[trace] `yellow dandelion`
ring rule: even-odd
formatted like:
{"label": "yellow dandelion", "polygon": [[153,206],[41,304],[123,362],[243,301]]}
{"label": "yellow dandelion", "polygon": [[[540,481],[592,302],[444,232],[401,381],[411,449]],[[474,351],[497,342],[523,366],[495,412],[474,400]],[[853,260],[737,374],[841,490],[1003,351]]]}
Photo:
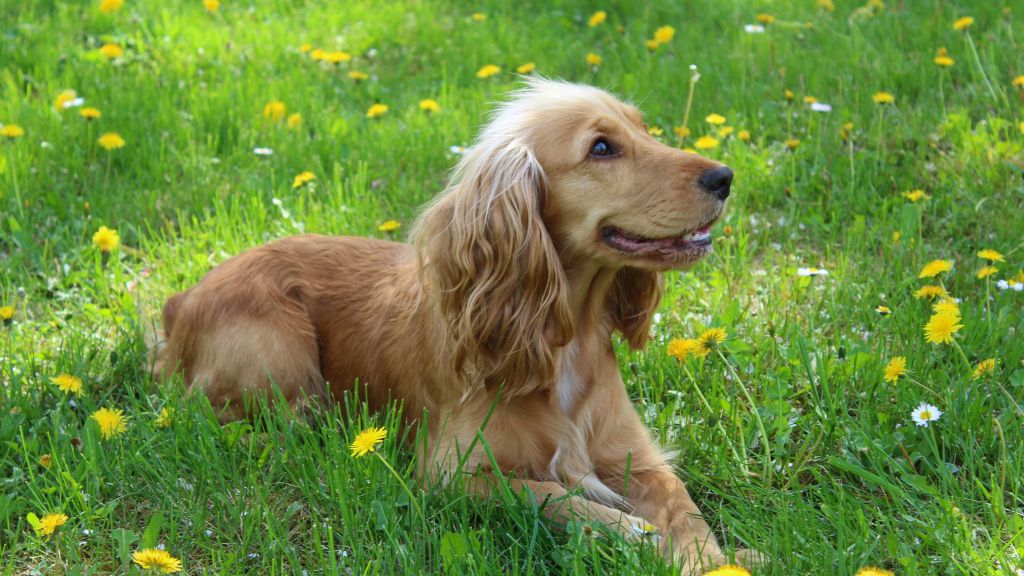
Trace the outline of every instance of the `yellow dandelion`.
{"label": "yellow dandelion", "polygon": [[77,100],[77,94],[75,90],[68,89],[59,93],[54,102],[54,106],[57,111],[61,111],[69,107],[69,105]]}
{"label": "yellow dandelion", "polygon": [[174,415],[174,411],[166,407],[163,407],[154,422],[158,427],[162,428],[166,428],[170,426],[173,422]]}
{"label": "yellow dandelion", "polygon": [[103,252],[110,252],[119,246],[120,240],[118,232],[114,229],[107,228],[106,226],[101,226],[93,236],[92,241],[93,245],[98,248]]}
{"label": "yellow dandelion", "polygon": [[986,266],[980,269],[979,269],[976,275],[978,279],[983,279],[988,277],[998,272],[998,268],[991,266]]}
{"label": "yellow dandelion", "polygon": [[801,142],[799,139],[787,139],[785,143],[786,147],[790,150],[795,150],[800,146]]}
{"label": "yellow dandelion", "polygon": [[64,514],[58,513],[56,514],[48,514],[42,517],[39,521],[39,525],[36,529],[38,535],[43,536],[50,536],[61,526],[66,523],[69,518]]}
{"label": "yellow dandelion", "polygon": [[352,59],[351,54],[343,51],[334,51],[323,54],[322,60],[331,64],[335,64],[348,61]]}
{"label": "yellow dandelion", "polygon": [[275,122],[281,120],[285,117],[287,110],[287,106],[281,101],[277,100],[273,100],[264,105],[263,114],[264,118]]}
{"label": "yellow dandelion", "polygon": [[924,332],[926,341],[935,344],[949,344],[953,342],[953,335],[963,327],[958,316],[950,313],[937,313],[932,316],[924,328]]}
{"label": "yellow dandelion", "polygon": [[598,55],[592,52],[591,52],[586,55],[586,61],[588,65],[595,66],[599,66],[602,62],[602,58]]}
{"label": "yellow dandelion", "polygon": [[476,77],[481,79],[485,79],[493,76],[501,72],[501,68],[499,66],[492,64],[488,64],[481,67],[476,73]]}
{"label": "yellow dandelion", "polygon": [[438,112],[440,109],[440,105],[436,100],[430,99],[424,99],[419,102],[419,110],[430,113]]}
{"label": "yellow dandelion", "polygon": [[751,573],[746,569],[737,565],[724,565],[704,574],[707,576],[751,576]]}
{"label": "yellow dandelion", "polygon": [[821,9],[830,12],[834,11],[834,5],[833,0],[817,0],[817,6]]}
{"label": "yellow dandelion", "polygon": [[15,314],[16,310],[13,306],[7,305],[0,307],[0,321],[8,322],[12,319]]}
{"label": "yellow dandelion", "polygon": [[655,125],[651,125],[653,126],[648,127],[647,131],[649,135],[656,136],[660,136],[665,132],[661,128]]}
{"label": "yellow dandelion", "polygon": [[389,220],[382,223],[378,226],[378,231],[385,232],[391,232],[396,230],[400,228],[401,223],[395,220]]}
{"label": "yellow dandelion", "polygon": [[120,57],[124,54],[123,48],[117,44],[113,43],[107,43],[98,49],[99,54],[108,59],[112,59]]}
{"label": "yellow dandelion", "polygon": [[204,7],[206,11],[211,13],[219,10],[220,6],[220,0],[203,0]]}
{"label": "yellow dandelion", "polygon": [[589,27],[595,27],[605,22],[607,18],[607,13],[603,10],[599,10],[592,14],[588,20]]}
{"label": "yellow dandelion", "polygon": [[97,141],[100,146],[106,150],[111,151],[125,147],[126,142],[117,132],[107,132],[100,136]]}
{"label": "yellow dandelion", "polygon": [[316,177],[314,173],[310,171],[303,171],[294,177],[293,182],[293,189],[296,189],[316,179]]}
{"label": "yellow dandelion", "polygon": [[935,302],[932,307],[933,312],[937,314],[949,314],[959,318],[961,313],[957,302],[954,298],[948,297],[944,297]]}
{"label": "yellow dandelion", "polygon": [[855,576],[895,576],[895,574],[891,571],[876,567],[864,567],[858,570]]}
{"label": "yellow dandelion", "polygon": [[757,21],[762,24],[769,24],[773,23],[776,19],[776,17],[772,15],[764,13],[761,13],[756,16]]}
{"label": "yellow dandelion", "polygon": [[99,6],[100,12],[105,13],[112,13],[117,11],[121,9],[124,4],[124,0],[101,0]]}
{"label": "yellow dandelion", "polygon": [[715,148],[719,146],[719,141],[713,137],[709,136],[702,136],[695,141],[694,144],[695,147],[700,150],[707,150]]}
{"label": "yellow dandelion", "polygon": [[847,122],[842,125],[840,131],[840,135],[841,139],[845,141],[849,138],[852,133],[854,129],[854,124],[851,122]]}
{"label": "yellow dandelion", "polygon": [[886,382],[895,383],[907,372],[906,365],[906,357],[899,356],[891,359],[884,369],[884,379]]}
{"label": "yellow dandelion", "polygon": [[82,379],[66,373],[63,373],[50,379],[51,383],[56,384],[61,391],[69,394],[73,394],[80,396],[84,393]]}
{"label": "yellow dandelion", "polygon": [[387,113],[389,109],[387,105],[382,103],[378,103],[370,106],[366,113],[366,118],[377,118],[382,116]]}
{"label": "yellow dandelion", "polygon": [[1024,75],[1017,75],[1012,81],[1012,85],[1016,87],[1020,88],[1024,87]]}
{"label": "yellow dandelion", "polygon": [[694,352],[696,355],[703,356],[708,354],[716,348],[720,344],[726,340],[727,336],[727,332],[721,328],[712,328],[705,331],[696,339],[697,343],[697,347]]}
{"label": "yellow dandelion", "polygon": [[889,92],[883,91],[877,91],[872,97],[873,102],[877,104],[893,104],[895,101],[895,96]]}
{"label": "yellow dandelion", "polygon": [[734,127],[729,126],[725,126],[717,130],[717,133],[719,137],[724,139],[731,135],[735,131]]}
{"label": "yellow dandelion", "polygon": [[953,260],[946,260],[938,259],[930,262],[925,265],[920,272],[918,278],[933,278],[942,273],[952,270],[953,266]]}
{"label": "yellow dandelion", "polygon": [[926,298],[931,299],[948,295],[946,289],[941,286],[935,285],[927,285],[922,287],[915,292],[915,298],[920,299]]}
{"label": "yellow dandelion", "polygon": [[909,191],[905,191],[901,193],[902,196],[912,203],[916,203],[922,200],[925,200],[931,198],[924,191],[919,189]]}
{"label": "yellow dandelion", "polygon": [[312,45],[308,43],[305,43],[301,44],[298,50],[302,53],[308,53],[312,49]]}
{"label": "yellow dandelion", "polygon": [[487,15],[483,13],[474,13],[471,17],[474,21],[481,22],[485,21],[487,19]]}
{"label": "yellow dandelion", "polygon": [[818,100],[818,99],[812,96],[805,96],[802,101],[806,104],[813,104],[819,101]]}
{"label": "yellow dandelion", "polygon": [[516,70],[518,74],[526,75],[532,73],[536,69],[536,65],[532,62],[528,62],[518,66]]}
{"label": "yellow dandelion", "polygon": [[14,124],[10,124],[0,127],[0,137],[6,137],[4,138],[14,139],[19,138],[23,136],[25,132],[21,126]]}
{"label": "yellow dandelion", "polygon": [[892,313],[891,309],[886,306],[880,305],[875,308],[875,311],[882,316],[887,316]]}
{"label": "yellow dandelion", "polygon": [[784,96],[787,101],[793,101],[795,97],[795,95],[791,90],[787,89],[784,92]]}
{"label": "yellow dandelion", "polygon": [[296,129],[300,127],[303,119],[301,113],[293,113],[286,118],[286,124],[287,128],[292,129]]}
{"label": "yellow dandelion", "polygon": [[646,48],[651,51],[655,51],[660,45],[659,41],[652,39],[648,39],[645,43]]}
{"label": "yellow dandelion", "polygon": [[691,131],[685,126],[678,126],[673,128],[673,132],[680,138],[685,138],[691,135]]}
{"label": "yellow dandelion", "polygon": [[109,439],[118,434],[125,432],[126,428],[126,420],[123,414],[123,410],[117,409],[109,409],[104,407],[94,412],[91,416],[98,424],[100,428],[101,435],[104,440]]}
{"label": "yellow dandelion", "polygon": [[720,125],[725,124],[726,120],[725,117],[716,113],[713,113],[708,115],[705,119],[706,122],[713,125]]}
{"label": "yellow dandelion", "polygon": [[694,352],[698,345],[698,341],[694,339],[674,339],[669,342],[666,350],[668,355],[672,356],[681,361],[685,361],[688,356]]}
{"label": "yellow dandelion", "polygon": [[669,25],[658,27],[654,34],[654,40],[660,44],[665,44],[672,41],[676,32],[675,28]]}
{"label": "yellow dandelion", "polygon": [[352,456],[359,457],[371,452],[375,452],[377,447],[387,436],[387,430],[383,428],[370,427],[358,434],[350,446]]}
{"label": "yellow dandelion", "polygon": [[750,140],[751,139],[751,135],[749,131],[745,130],[741,130],[741,131],[737,133],[737,138],[742,141],[746,142]]}
{"label": "yellow dandelion", "polygon": [[367,73],[360,71],[354,70],[348,72],[348,77],[353,80],[357,82],[369,79],[369,76]]}
{"label": "yellow dandelion", "polygon": [[81,116],[87,120],[94,120],[99,118],[103,115],[100,110],[94,107],[84,107],[79,112],[80,116]]}
{"label": "yellow dandelion", "polygon": [[943,67],[947,67],[952,66],[955,62],[948,54],[947,49],[943,47],[938,49],[935,57],[932,61],[937,65]]}
{"label": "yellow dandelion", "polygon": [[176,558],[164,550],[156,548],[150,548],[137,551],[132,554],[132,558],[133,562],[145,570],[154,570],[166,574],[182,572],[182,564],[180,559]]}
{"label": "yellow dandelion", "polygon": [[973,17],[962,17],[953,22],[953,28],[958,31],[963,31],[968,29],[975,21]]}
{"label": "yellow dandelion", "polygon": [[309,52],[310,58],[316,61],[322,61],[327,52],[320,48],[315,48]]}
{"label": "yellow dandelion", "polygon": [[50,469],[52,466],[52,457],[50,453],[46,453],[39,456],[38,462],[40,466],[46,469]]}
{"label": "yellow dandelion", "polygon": [[995,358],[989,358],[978,363],[975,368],[972,374],[972,379],[979,379],[986,375],[994,372],[997,362]]}
{"label": "yellow dandelion", "polygon": [[978,252],[977,255],[980,258],[987,260],[991,262],[1004,262],[1004,256],[996,250],[990,249],[983,249]]}

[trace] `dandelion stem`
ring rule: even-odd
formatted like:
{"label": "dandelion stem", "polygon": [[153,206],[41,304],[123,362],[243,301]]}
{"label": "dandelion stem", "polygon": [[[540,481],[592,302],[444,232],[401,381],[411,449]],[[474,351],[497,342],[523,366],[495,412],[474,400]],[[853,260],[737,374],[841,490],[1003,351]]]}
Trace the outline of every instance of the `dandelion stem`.
{"label": "dandelion stem", "polygon": [[968,373],[970,373],[973,371],[973,367],[963,350],[957,341],[953,338],[952,342],[954,346],[959,353],[960,358],[962,359],[967,369]]}
{"label": "dandelion stem", "polygon": [[715,347],[715,351],[725,364],[732,376],[738,384],[749,405],[763,442],[765,455],[764,466],[764,476],[766,481],[770,482],[771,478],[771,448],[768,436],[761,417],[756,405],[746,386],[738,373],[718,347]]}
{"label": "dandelion stem", "polygon": [[384,465],[396,479],[407,495],[410,499],[410,503],[415,509],[420,517],[423,524],[424,534],[428,534],[426,525],[425,516],[415,497],[405,481],[390,464],[380,453],[375,451],[373,453]]}
{"label": "dandelion stem", "polygon": [[991,97],[994,100],[998,100],[995,90],[983,67],[971,35],[969,31],[965,31],[965,34],[968,41],[976,66],[984,81]]}
{"label": "dandelion stem", "polygon": [[[746,470],[746,458],[741,459],[720,420],[716,418],[716,426],[727,443],[729,448],[732,453],[735,460],[742,463],[745,472]],[[684,367],[686,373],[698,396],[703,404],[709,415],[713,415],[713,410],[709,403],[697,384],[695,378],[687,367]]]}

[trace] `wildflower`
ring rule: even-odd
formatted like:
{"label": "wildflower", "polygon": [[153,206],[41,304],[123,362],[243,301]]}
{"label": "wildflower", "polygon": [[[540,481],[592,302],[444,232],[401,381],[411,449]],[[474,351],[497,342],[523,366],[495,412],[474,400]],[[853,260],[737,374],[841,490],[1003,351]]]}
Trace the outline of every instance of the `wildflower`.
{"label": "wildflower", "polygon": [[788,90],[788,89],[784,91],[784,96],[787,101],[793,101],[795,97],[794,93],[790,90]]}
{"label": "wildflower", "polygon": [[912,420],[920,427],[928,427],[931,422],[939,420],[942,414],[942,412],[936,407],[927,403],[921,403],[912,413]]}
{"label": "wildflower", "polygon": [[61,391],[70,394],[74,394],[80,397],[83,393],[83,384],[81,379],[72,375],[65,373],[59,375],[50,379],[51,383],[56,384]]}
{"label": "wildflower", "polygon": [[887,316],[891,314],[892,312],[890,308],[882,305],[880,305],[875,308],[875,311],[879,314],[883,316]]}
{"label": "wildflower", "polygon": [[109,151],[122,148],[125,146],[125,141],[118,133],[112,132],[107,132],[100,136],[97,141],[101,147]]}
{"label": "wildflower", "polygon": [[108,228],[102,225],[92,237],[92,243],[103,252],[109,252],[115,249],[119,246],[120,241],[118,232],[114,229]]}
{"label": "wildflower", "polygon": [[669,342],[667,349],[667,354],[674,357],[680,361],[685,361],[688,355],[692,354],[698,345],[698,341],[694,339],[674,339]]}
{"label": "wildflower", "polygon": [[120,57],[124,54],[124,50],[117,44],[113,43],[106,43],[97,51],[103,56],[108,59],[112,59]]}
{"label": "wildflower", "polygon": [[737,138],[742,141],[746,142],[750,140],[751,139],[751,135],[749,131],[745,130],[741,130],[741,131],[737,133]]}
{"label": "wildflower", "polygon": [[365,80],[369,78],[368,74],[361,71],[353,70],[348,72],[348,77],[353,80],[357,82]]}
{"label": "wildflower", "polygon": [[713,125],[721,125],[726,122],[726,118],[716,113],[712,113],[705,118],[706,122]]}
{"label": "wildflower", "polygon": [[676,32],[673,26],[665,25],[657,29],[654,34],[654,40],[661,44],[665,44],[672,41]]}
{"label": "wildflower", "polygon": [[820,112],[824,113],[832,111],[832,107],[830,104],[819,102],[815,102],[810,104],[810,109],[815,112]]}
{"label": "wildflower", "polygon": [[389,220],[384,222],[378,226],[378,230],[382,232],[391,232],[396,230],[401,227],[401,223],[395,220]]}
{"label": "wildflower", "polygon": [[930,262],[924,266],[919,274],[918,278],[933,278],[944,272],[952,270],[954,261],[937,259]]}
{"label": "wildflower", "polygon": [[840,130],[840,136],[844,141],[848,139],[852,132],[854,128],[854,124],[852,122],[848,122],[843,124]]}
{"label": "wildflower", "polygon": [[124,0],[101,0],[99,6],[100,12],[105,13],[112,13],[117,11],[124,5]]}
{"label": "wildflower", "polygon": [[1011,289],[1015,291],[1024,291],[1024,283],[1015,279],[1005,280],[1006,279],[997,281],[997,287],[1001,290],[1006,290]]}
{"label": "wildflower", "polygon": [[646,40],[645,45],[648,50],[653,51],[657,50],[658,47],[660,47],[660,43],[656,40],[652,39],[648,39],[650,40]]}
{"label": "wildflower", "polygon": [[926,341],[933,344],[951,344],[953,341],[953,335],[963,327],[960,323],[960,315],[946,312],[941,312],[933,315],[925,326],[924,331]]}
{"label": "wildflower", "polygon": [[699,350],[703,350],[705,354],[709,353],[727,339],[727,332],[721,328],[712,328],[703,332],[697,339]]}
{"label": "wildflower", "polygon": [[48,514],[44,516],[39,520],[39,524],[36,530],[38,535],[45,536],[51,535],[69,519],[67,515],[60,513],[55,514]]}
{"label": "wildflower", "polygon": [[962,17],[953,22],[953,28],[958,31],[963,31],[969,28],[974,22],[974,17]]}
{"label": "wildflower", "polygon": [[786,147],[790,150],[794,150],[800,146],[801,142],[799,139],[787,139],[785,143]]}
{"label": "wildflower", "polygon": [[218,11],[220,7],[220,0],[203,0],[204,7],[206,11],[212,13]]}
{"label": "wildflower", "polygon": [[296,189],[316,179],[315,173],[308,171],[303,171],[294,177],[293,182],[293,189]]}
{"label": "wildflower", "polygon": [[586,59],[587,63],[592,66],[599,66],[602,62],[602,58],[598,55],[592,52],[587,54]]}
{"label": "wildflower", "polygon": [[488,64],[482,67],[478,70],[476,74],[477,78],[483,79],[488,78],[497,74],[500,73],[501,69],[498,65]]}
{"label": "wildflower", "polygon": [[440,107],[438,102],[432,99],[424,99],[419,102],[419,106],[420,110],[430,113],[436,112],[440,110]]}
{"label": "wildflower", "polygon": [[933,61],[937,65],[943,67],[947,67],[951,66],[956,62],[949,56],[946,48],[939,48]]}
{"label": "wildflower", "polygon": [[897,231],[893,231],[891,235],[891,240],[893,244],[899,243],[899,242],[901,238],[901,232]]}
{"label": "wildflower", "polygon": [[155,570],[167,574],[181,572],[182,568],[181,560],[174,557],[164,550],[157,548],[150,548],[137,551],[132,554],[132,561],[142,568],[148,570]]}
{"label": "wildflower", "polygon": [[751,576],[751,573],[746,569],[737,565],[733,565],[724,565],[706,573],[705,576]]}
{"label": "wildflower", "polygon": [[166,407],[163,407],[154,422],[158,427],[163,428],[167,428],[173,423],[174,411]]}
{"label": "wildflower", "polygon": [[713,137],[709,136],[702,136],[695,141],[694,144],[695,147],[700,150],[706,150],[715,148],[719,146],[719,141]]}
{"label": "wildflower", "polygon": [[989,358],[978,363],[975,368],[972,374],[972,379],[978,379],[995,371],[996,363],[996,358]]}
{"label": "wildflower", "polygon": [[895,383],[907,372],[906,365],[906,357],[898,356],[891,359],[884,369],[884,379],[886,382]]}
{"label": "wildflower", "polygon": [[301,126],[302,120],[303,119],[301,113],[293,113],[287,117],[286,122],[287,128],[292,129],[296,129]]}
{"label": "wildflower", "polygon": [[855,576],[895,576],[895,574],[891,571],[875,567],[869,567],[864,567],[858,570]]}
{"label": "wildflower", "polygon": [[6,322],[10,321],[13,317],[16,311],[15,307],[8,305],[0,307],[0,321]]}
{"label": "wildflower", "polygon": [[388,110],[388,106],[384,104],[378,103],[370,106],[366,114],[366,118],[377,118],[385,114]]}
{"label": "wildflower", "polygon": [[24,130],[21,126],[14,124],[10,124],[0,127],[0,137],[5,137],[13,140],[14,139],[21,137],[25,134]]}
{"label": "wildflower", "polygon": [[819,101],[815,98],[816,97],[811,96],[805,96],[802,101],[806,104],[813,104],[817,102]]}
{"label": "wildflower", "polygon": [[94,412],[91,416],[98,424],[100,428],[102,438],[105,440],[126,431],[126,420],[123,414],[123,410],[117,409],[109,409],[104,407]]}
{"label": "wildflower", "polygon": [[351,60],[352,56],[348,53],[343,51],[334,51],[323,54],[322,60],[329,63],[334,64],[345,62]]}
{"label": "wildflower", "polygon": [[40,466],[46,469],[50,469],[52,466],[52,457],[49,453],[45,453],[39,457],[38,462]]}
{"label": "wildflower", "polygon": [[350,446],[352,456],[359,457],[376,450],[377,445],[381,443],[387,436],[387,430],[383,428],[370,427],[358,434]]}
{"label": "wildflower", "polygon": [[834,5],[833,0],[817,0],[817,7],[826,11],[830,12],[834,11]]}
{"label": "wildflower", "polygon": [[528,62],[530,63],[525,63],[517,67],[516,72],[523,75],[529,74],[535,70],[537,66],[532,62]]}
{"label": "wildflower", "polygon": [[718,135],[722,139],[726,138],[733,133],[735,129],[730,126],[725,126],[716,131]]}
{"label": "wildflower", "polygon": [[990,249],[983,249],[978,252],[977,255],[980,258],[987,260],[991,262],[1004,262],[1004,256],[996,250]]}
{"label": "wildflower", "polygon": [[312,49],[312,45],[308,43],[305,43],[301,44],[298,50],[302,53],[308,53]]}
{"label": "wildflower", "polygon": [[750,34],[759,34],[765,32],[765,27],[761,25],[757,24],[745,24],[744,27],[744,32]]}
{"label": "wildflower", "polygon": [[759,23],[767,25],[772,23],[776,20],[775,16],[769,14],[761,13],[756,16],[756,19]]}
{"label": "wildflower", "polygon": [[605,22],[607,18],[607,13],[603,10],[599,10],[591,15],[588,21],[589,27],[595,27]]}
{"label": "wildflower", "polygon": [[937,314],[949,314],[959,318],[961,313],[960,312],[959,306],[956,300],[949,297],[939,299],[933,306],[933,312]]}
{"label": "wildflower", "polygon": [[660,136],[662,135],[664,131],[660,127],[656,126],[650,126],[647,130],[650,135],[655,136]]}
{"label": "wildflower", "polygon": [[914,295],[918,299],[926,298],[931,299],[942,296],[948,295],[947,291],[942,286],[934,285],[926,285],[917,290]]}
{"label": "wildflower", "polygon": [[888,92],[882,91],[878,91],[872,96],[872,100],[877,104],[893,104],[895,101],[895,96]]}
{"label": "wildflower", "polygon": [[283,102],[278,100],[272,100],[266,104],[263,110],[263,116],[267,119],[275,122],[284,118],[286,114],[287,108]]}
{"label": "wildflower", "polygon": [[685,138],[691,135],[691,131],[685,126],[678,126],[673,128],[673,132],[680,138]]}
{"label": "wildflower", "polygon": [[797,275],[802,277],[815,276],[826,276],[830,273],[825,269],[821,269],[813,267],[801,267],[797,269]]}
{"label": "wildflower", "polygon": [[474,21],[481,22],[485,21],[487,19],[487,15],[483,13],[474,13],[471,17]]}
{"label": "wildflower", "polygon": [[1012,80],[1012,85],[1019,88],[1024,87],[1024,75],[1020,75],[1016,77]]}
{"label": "wildflower", "polygon": [[68,89],[59,93],[55,100],[54,106],[57,111],[60,111],[67,108],[73,107],[80,104],[75,104],[80,100],[77,96],[77,94],[74,90]]}
{"label": "wildflower", "polygon": [[79,115],[88,120],[94,120],[100,118],[102,115],[101,111],[94,107],[85,107],[80,110]]}
{"label": "wildflower", "polygon": [[901,195],[912,203],[916,203],[922,200],[925,200],[931,198],[924,191],[919,189],[914,189],[916,190],[902,192]]}
{"label": "wildflower", "polygon": [[998,268],[991,266],[986,266],[977,271],[976,275],[978,279],[983,279],[994,274],[998,272]]}
{"label": "wildflower", "polygon": [[259,156],[269,156],[273,155],[273,150],[268,147],[256,147],[253,149],[253,153]]}
{"label": "wildflower", "polygon": [[327,52],[320,48],[316,48],[309,52],[310,58],[316,61],[322,61],[324,58]]}

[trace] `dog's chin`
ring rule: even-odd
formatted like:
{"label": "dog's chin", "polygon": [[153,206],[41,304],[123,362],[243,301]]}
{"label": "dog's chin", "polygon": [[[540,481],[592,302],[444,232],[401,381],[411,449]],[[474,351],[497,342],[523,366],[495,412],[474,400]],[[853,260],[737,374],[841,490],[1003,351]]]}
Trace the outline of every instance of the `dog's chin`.
{"label": "dog's chin", "polygon": [[688,269],[713,251],[713,245],[710,229],[714,222],[712,221],[695,229],[674,236],[654,237],[645,237],[611,225],[601,228],[599,232],[602,243],[631,266],[661,270],[676,269]]}

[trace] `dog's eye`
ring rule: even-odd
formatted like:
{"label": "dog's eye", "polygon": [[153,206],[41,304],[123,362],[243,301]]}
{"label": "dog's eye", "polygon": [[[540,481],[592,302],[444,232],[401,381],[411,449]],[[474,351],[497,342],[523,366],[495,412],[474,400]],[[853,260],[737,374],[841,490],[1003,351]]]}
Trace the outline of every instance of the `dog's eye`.
{"label": "dog's eye", "polygon": [[613,155],[615,153],[609,142],[603,138],[599,138],[592,146],[590,153],[591,155],[600,157]]}

